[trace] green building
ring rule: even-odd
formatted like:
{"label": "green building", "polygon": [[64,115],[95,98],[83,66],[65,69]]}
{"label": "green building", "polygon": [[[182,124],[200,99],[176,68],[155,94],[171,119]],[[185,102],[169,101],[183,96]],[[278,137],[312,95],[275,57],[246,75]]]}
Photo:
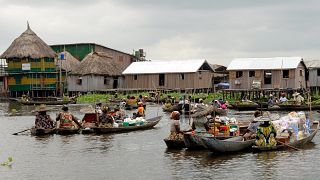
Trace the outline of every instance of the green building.
{"label": "green building", "polygon": [[8,86],[11,97],[19,97],[23,95],[23,94],[27,94],[32,97],[40,97],[55,96],[57,92],[56,93],[58,82],[58,76],[55,63],[56,53],[41,39],[31,30],[28,23],[27,30],[14,40],[7,50],[0,56],[1,59],[6,59],[8,66]]}

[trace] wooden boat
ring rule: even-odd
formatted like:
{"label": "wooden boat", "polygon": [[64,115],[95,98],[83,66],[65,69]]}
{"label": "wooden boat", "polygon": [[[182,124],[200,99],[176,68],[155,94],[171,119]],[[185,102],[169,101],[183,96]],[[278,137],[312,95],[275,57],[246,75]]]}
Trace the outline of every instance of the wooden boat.
{"label": "wooden boat", "polygon": [[140,130],[149,129],[153,128],[157,123],[161,120],[162,116],[158,116],[156,117],[145,120],[147,121],[144,124],[137,126],[118,127],[105,128],[101,127],[93,127],[92,129],[97,133],[103,134],[106,133],[115,133],[124,132]]}
{"label": "wooden boat", "polygon": [[319,127],[319,123],[320,122],[316,121],[312,123],[310,135],[302,139],[286,144],[280,144],[280,143],[273,147],[266,147],[252,146],[252,147],[254,150],[263,151],[282,150],[285,149],[290,149],[290,146],[295,148],[298,147],[302,147],[306,144],[312,141],[312,140],[318,131]]}
{"label": "wooden boat", "polygon": [[76,129],[62,128],[57,128],[56,130],[56,134],[63,135],[68,135],[75,134],[79,133],[80,129]]}
{"label": "wooden boat", "polygon": [[[294,111],[309,110],[310,108],[310,106],[308,105],[286,105],[281,104],[277,105],[279,106],[281,110],[290,111]],[[312,105],[312,109],[315,110],[320,110],[320,105]]]}
{"label": "wooden boat", "polygon": [[[201,139],[202,136],[205,136],[209,133],[205,132],[199,132],[197,133],[187,132],[183,134],[183,140],[186,148],[193,150],[198,150],[205,149],[205,147]],[[210,136],[212,136],[211,133]]]}
{"label": "wooden boat", "polygon": [[232,104],[232,107],[230,108],[235,109],[239,111],[246,111],[255,110],[260,107],[258,104]]}
{"label": "wooden boat", "polygon": [[34,127],[33,127],[29,130],[31,131],[31,135],[34,136],[41,136],[45,135],[54,134],[55,132],[55,128],[49,129],[38,129]]}
{"label": "wooden boat", "polygon": [[186,148],[185,144],[183,140],[178,140],[164,139],[164,141],[166,144],[168,149],[179,149]]}
{"label": "wooden boat", "polygon": [[34,98],[26,100],[21,99],[21,100],[17,101],[24,105],[38,105],[42,104],[51,105],[62,105],[72,103],[76,103],[76,99],[70,100],[64,100],[60,98],[54,97],[34,97]]}
{"label": "wooden boat", "polygon": [[243,137],[241,136],[237,136],[235,137],[229,138],[224,140],[220,140],[215,137],[201,137],[201,139],[203,142],[206,148],[212,151],[217,152],[234,152],[241,151],[248,148],[252,147],[255,141],[254,139],[252,140],[243,141]]}
{"label": "wooden boat", "polygon": [[83,128],[85,129],[81,129],[81,134],[90,134],[95,133],[94,129],[90,128]]}

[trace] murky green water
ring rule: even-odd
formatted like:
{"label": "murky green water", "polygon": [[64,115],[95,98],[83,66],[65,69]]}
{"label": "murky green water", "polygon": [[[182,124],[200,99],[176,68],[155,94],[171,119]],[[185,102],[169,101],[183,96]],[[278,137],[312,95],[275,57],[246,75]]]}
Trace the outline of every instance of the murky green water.
{"label": "murky green water", "polygon": [[[247,152],[228,155],[220,155],[211,153],[207,151],[167,150],[163,139],[169,134],[169,114],[163,114],[158,106],[147,106],[147,117],[156,116],[157,112],[164,115],[161,121],[154,129],[120,134],[102,135],[84,135],[80,134],[68,136],[54,135],[40,138],[31,136],[27,133],[16,136],[10,134],[18,131],[29,128],[34,124],[34,118],[30,112],[35,108],[27,106],[18,106],[7,103],[0,103],[0,162],[5,161],[8,156],[12,156],[14,161],[12,167],[0,167],[0,179],[108,179],[319,179],[320,153],[320,141],[319,133],[309,145],[301,151],[289,151],[258,153]],[[69,108],[78,117],[82,117],[79,105],[73,105]],[[24,115],[16,116],[8,116],[8,112],[14,108]],[[61,107],[57,106],[49,113],[54,117]],[[242,113],[237,115],[244,119],[251,114]],[[181,121],[187,122],[188,118]]]}

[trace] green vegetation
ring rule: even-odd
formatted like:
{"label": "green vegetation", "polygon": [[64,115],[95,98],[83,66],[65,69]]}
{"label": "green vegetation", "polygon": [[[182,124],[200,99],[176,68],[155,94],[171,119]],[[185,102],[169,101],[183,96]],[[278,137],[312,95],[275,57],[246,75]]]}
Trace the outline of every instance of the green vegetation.
{"label": "green vegetation", "polygon": [[1,166],[6,166],[11,167],[13,162],[13,158],[12,157],[8,157],[8,159],[4,162],[0,163]]}

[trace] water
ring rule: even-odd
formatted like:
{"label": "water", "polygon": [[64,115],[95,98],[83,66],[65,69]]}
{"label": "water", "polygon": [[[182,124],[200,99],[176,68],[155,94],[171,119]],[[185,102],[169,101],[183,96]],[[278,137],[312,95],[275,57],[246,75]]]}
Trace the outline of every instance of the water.
{"label": "water", "polygon": [[[156,116],[157,112],[164,115],[159,124],[153,129],[119,134],[103,135],[84,135],[80,134],[67,136],[52,135],[45,137],[32,137],[28,132],[15,136],[11,134],[33,126],[34,120],[31,111],[34,107],[23,106],[21,107],[14,104],[0,103],[0,162],[6,161],[7,157],[12,156],[14,161],[12,167],[0,166],[0,179],[66,179],[71,180],[92,179],[319,179],[320,153],[319,147],[320,139],[318,133],[311,144],[300,151],[281,151],[258,153],[247,152],[225,155],[214,154],[208,151],[167,150],[163,139],[168,135],[170,122],[168,114],[163,114],[158,106],[147,106],[147,117]],[[78,111],[82,106],[77,105],[69,107],[78,118],[83,115]],[[14,108],[24,116],[8,116],[8,112]],[[60,107],[53,107],[50,115],[54,118]],[[246,118],[252,114],[240,113],[239,118]],[[182,122],[187,123],[189,118],[183,118]]]}

